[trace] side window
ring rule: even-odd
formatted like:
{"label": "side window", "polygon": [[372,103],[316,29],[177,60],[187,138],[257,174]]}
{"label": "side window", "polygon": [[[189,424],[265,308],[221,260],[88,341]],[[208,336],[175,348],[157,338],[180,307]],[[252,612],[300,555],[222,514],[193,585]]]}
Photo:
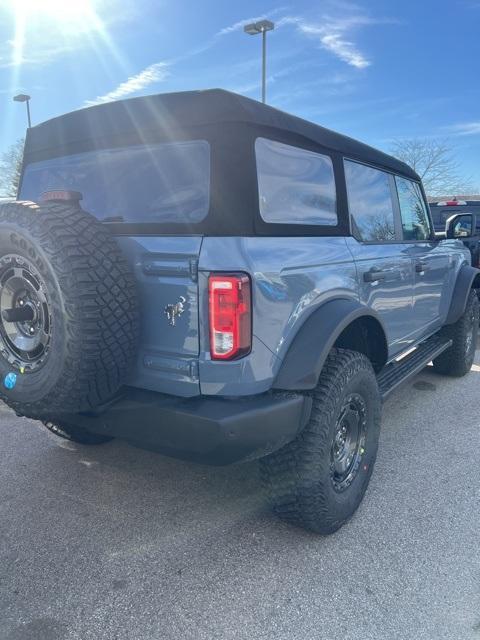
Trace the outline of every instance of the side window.
{"label": "side window", "polygon": [[274,223],[320,225],[336,226],[338,223],[336,209],[336,192],[332,161],[330,157],[264,138],[257,138],[255,144],[259,197],[260,214],[265,222]]}
{"label": "side window", "polygon": [[404,240],[420,241],[429,239],[431,235],[430,223],[425,204],[420,188],[418,184],[410,180],[396,176],[395,178],[399,200],[400,210]]}
{"label": "side window", "polygon": [[396,239],[395,229],[394,214],[390,184],[390,175],[384,172],[356,162],[344,160],[349,209],[355,236],[363,241],[376,242],[392,241]]}

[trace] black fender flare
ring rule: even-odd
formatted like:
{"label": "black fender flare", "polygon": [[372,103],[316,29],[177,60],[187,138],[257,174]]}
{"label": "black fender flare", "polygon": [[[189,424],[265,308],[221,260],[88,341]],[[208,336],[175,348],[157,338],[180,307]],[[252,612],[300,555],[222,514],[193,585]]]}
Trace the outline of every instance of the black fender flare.
{"label": "black fender flare", "polygon": [[462,316],[465,310],[469,293],[476,277],[480,275],[480,270],[464,263],[460,269],[457,278],[445,324],[453,324]]}
{"label": "black fender flare", "polygon": [[288,390],[309,390],[316,387],[323,366],[328,355],[341,333],[354,321],[363,317],[371,318],[379,324],[383,333],[384,341],[383,348],[386,361],[388,350],[385,328],[377,313],[372,309],[362,304],[357,300],[345,298],[327,301],[315,310],[303,323],[289,347],[274,381],[273,388]]}

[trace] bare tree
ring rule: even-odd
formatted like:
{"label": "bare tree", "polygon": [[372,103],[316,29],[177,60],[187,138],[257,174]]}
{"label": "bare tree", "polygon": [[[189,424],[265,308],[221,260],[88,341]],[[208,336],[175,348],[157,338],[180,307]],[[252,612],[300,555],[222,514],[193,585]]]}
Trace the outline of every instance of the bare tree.
{"label": "bare tree", "polygon": [[23,155],[24,139],[19,139],[4,151],[0,156],[0,197],[16,197],[21,173],[22,159]]}
{"label": "bare tree", "polygon": [[421,177],[427,195],[432,196],[473,192],[474,188],[470,176],[463,176],[452,147],[447,140],[415,138],[404,140],[398,140],[393,143],[391,153],[399,159],[411,166]]}

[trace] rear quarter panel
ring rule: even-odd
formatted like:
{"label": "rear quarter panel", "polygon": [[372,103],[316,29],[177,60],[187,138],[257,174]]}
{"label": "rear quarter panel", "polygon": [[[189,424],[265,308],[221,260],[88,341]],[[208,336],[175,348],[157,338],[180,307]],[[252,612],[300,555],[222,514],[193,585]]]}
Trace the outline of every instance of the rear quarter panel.
{"label": "rear quarter panel", "polygon": [[[200,328],[200,359],[199,366],[201,394],[246,395],[264,392],[270,388],[287,350],[299,329],[310,314],[327,300],[341,297],[359,300],[355,265],[344,238],[338,237],[271,237],[219,238],[209,237],[204,239],[199,262]],[[209,354],[208,319],[208,276],[211,271],[230,272],[237,271],[249,273],[252,281],[253,341],[251,354],[237,361],[229,362],[216,362],[211,360]]]}

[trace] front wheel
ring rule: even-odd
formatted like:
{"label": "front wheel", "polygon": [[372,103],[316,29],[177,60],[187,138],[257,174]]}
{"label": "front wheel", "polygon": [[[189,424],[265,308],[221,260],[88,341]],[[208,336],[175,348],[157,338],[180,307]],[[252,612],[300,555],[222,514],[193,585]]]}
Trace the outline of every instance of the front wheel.
{"label": "front wheel", "polygon": [[362,353],[334,348],[328,357],[313,395],[313,406],[309,423],[296,439],[278,451],[261,460],[262,479],[267,489],[275,513],[283,520],[321,534],[332,534],[351,518],[362,500],[370,479],[377,453],[381,414],[381,400],[376,377],[370,362]]}
{"label": "front wheel", "polygon": [[443,327],[440,334],[452,340],[452,346],[445,351],[433,361],[434,370],[438,373],[455,377],[460,377],[465,375],[471,369],[474,359],[477,344],[480,308],[480,304],[475,290],[471,290],[469,295],[464,313],[454,324]]}

